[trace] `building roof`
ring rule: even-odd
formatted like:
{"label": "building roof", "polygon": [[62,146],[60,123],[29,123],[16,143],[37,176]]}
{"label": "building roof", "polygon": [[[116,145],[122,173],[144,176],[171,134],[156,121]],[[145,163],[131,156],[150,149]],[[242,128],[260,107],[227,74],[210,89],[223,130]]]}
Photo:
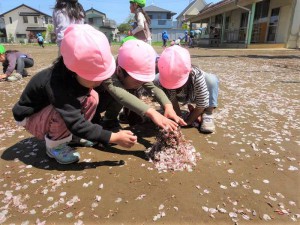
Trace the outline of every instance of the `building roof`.
{"label": "building roof", "polygon": [[177,19],[187,12],[187,10],[198,0],[192,0],[194,1],[190,2],[188,6],[186,6],[186,8],[175,18]]}
{"label": "building roof", "polygon": [[223,0],[214,4],[210,4],[206,6],[208,7],[204,7],[199,13],[199,14],[206,13],[210,11],[212,11],[216,9],[231,3],[235,2],[235,0]]}
{"label": "building roof", "polygon": [[176,13],[162,8],[152,5],[142,8],[145,10],[143,11],[150,12],[161,12],[170,13],[172,16],[178,14]]}
{"label": "building roof", "polygon": [[[209,4],[204,7],[199,13],[199,14],[188,19],[189,21],[193,22],[197,22],[202,19],[206,19],[210,17],[211,16],[217,15],[227,11],[230,11],[237,8],[237,7],[236,3],[241,6],[245,7],[248,3],[249,5],[249,0],[223,0],[214,4]],[[250,2],[254,3],[255,2],[259,2],[263,0],[251,0]]]}
{"label": "building roof", "polygon": [[98,13],[101,14],[105,15],[106,17],[106,14],[93,8],[94,7],[92,7],[84,12],[88,13],[86,12],[92,11],[93,13],[93,11]]}
{"label": "building roof", "polygon": [[[41,14],[46,16],[51,17],[51,16],[47,14],[33,8],[27,5],[23,4],[21,5],[20,5],[8,11],[3,13],[3,14],[0,15],[2,17],[6,14],[7,14],[19,8],[24,6],[28,8],[37,12],[39,16]],[[29,14],[33,12],[22,12],[19,14],[24,13],[25,13]]]}

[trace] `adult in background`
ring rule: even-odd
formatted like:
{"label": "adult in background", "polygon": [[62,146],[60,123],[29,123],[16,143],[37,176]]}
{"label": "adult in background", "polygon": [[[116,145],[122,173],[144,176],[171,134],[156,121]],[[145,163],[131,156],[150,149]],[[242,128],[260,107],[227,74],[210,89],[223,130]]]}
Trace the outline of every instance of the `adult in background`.
{"label": "adult in background", "polygon": [[[28,75],[27,71],[24,69],[27,68],[31,67],[34,65],[34,61],[30,55],[25,53],[20,52],[16,50],[8,50],[6,51],[4,46],[0,44],[0,62],[2,63],[3,67],[3,74],[0,75],[0,80],[4,80],[11,81],[11,82],[19,80]],[[17,71],[14,73],[15,69]]]}
{"label": "adult in background", "polygon": [[140,40],[144,41],[149,44],[151,44],[151,33],[149,28],[151,21],[149,17],[143,9],[144,5],[145,7],[146,0],[130,0],[130,11],[135,14],[134,19],[135,17],[135,21],[133,26],[133,30],[130,31],[129,34],[135,37]]}
{"label": "adult in background", "polygon": [[[79,0],[56,0],[56,4],[53,11],[53,20],[54,28],[56,36],[56,40],[57,44],[60,48],[62,40],[63,40],[65,31],[70,24],[84,24],[85,12],[82,6],[78,1]],[[59,50],[59,54],[60,56],[60,52]]]}

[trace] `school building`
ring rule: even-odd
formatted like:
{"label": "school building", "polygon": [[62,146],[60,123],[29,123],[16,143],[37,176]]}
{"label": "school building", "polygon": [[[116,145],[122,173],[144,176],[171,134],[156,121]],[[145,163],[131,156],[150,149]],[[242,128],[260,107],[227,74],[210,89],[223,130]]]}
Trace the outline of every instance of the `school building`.
{"label": "school building", "polygon": [[224,0],[214,4],[208,4],[195,16],[188,19],[191,24],[196,23],[200,24],[201,28],[203,24],[207,29],[203,29],[203,33],[197,37],[196,42],[201,46],[230,47],[245,47],[250,48],[255,46],[272,47],[300,48],[300,0]]}

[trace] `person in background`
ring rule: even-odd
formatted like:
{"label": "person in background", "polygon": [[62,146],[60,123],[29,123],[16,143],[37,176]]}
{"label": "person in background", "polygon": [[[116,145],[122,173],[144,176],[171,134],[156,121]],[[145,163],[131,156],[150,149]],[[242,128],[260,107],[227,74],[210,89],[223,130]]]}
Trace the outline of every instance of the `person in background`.
{"label": "person in background", "polygon": [[176,40],[173,40],[170,44],[170,46],[179,45],[180,47],[181,43],[181,41],[182,39],[180,35]]}
{"label": "person in background", "polygon": [[[213,111],[217,106],[218,92],[219,81],[215,74],[209,74],[201,70],[197,67],[191,65],[191,59],[188,50],[179,46],[174,45],[175,46],[165,49],[158,60],[159,79],[159,83],[164,89],[168,97],[169,97],[178,116],[182,116],[184,117],[186,124],[190,126],[195,126],[199,127],[200,131],[204,133],[213,133],[215,130]],[[185,116],[183,116],[178,102],[181,102],[188,105],[190,113]],[[195,107],[191,104],[195,103]]]}
{"label": "person in background", "polygon": [[184,39],[185,44],[187,45],[189,40],[189,35],[187,30],[185,30],[183,39]]}
{"label": "person in background", "polygon": [[6,51],[4,46],[0,44],[0,62],[2,63],[3,69],[3,74],[0,74],[0,80],[5,80],[13,82],[22,79],[22,77],[25,77],[29,75],[25,69],[25,68],[29,68],[33,66],[34,65],[34,61],[30,55],[25,53],[20,52],[16,50],[8,50]]}
{"label": "person in background", "polygon": [[169,37],[166,31],[163,31],[162,36],[163,46],[161,47],[166,47],[167,46],[167,42],[169,39]]}
{"label": "person in background", "polygon": [[79,0],[56,0],[56,4],[53,11],[53,21],[54,29],[56,36],[56,41],[59,48],[64,37],[64,33],[68,26],[72,24],[84,24],[85,12],[82,6],[78,1]]}
{"label": "person in background", "polygon": [[[115,133],[103,129],[100,125],[91,123],[91,120],[99,103],[104,105],[106,100],[100,96],[100,103],[98,95],[93,88],[101,85],[102,81],[108,78],[114,73],[116,66],[114,58],[111,53],[109,43],[105,35],[91,26],[84,24],[74,24],[69,26],[65,32],[65,36],[61,44],[61,52],[62,56],[58,58],[52,67],[41,71],[33,77],[25,88],[19,100],[12,109],[14,117],[18,124],[22,126],[37,138],[45,141],[46,147],[46,153],[50,158],[54,158],[59,164],[68,164],[76,162],[80,159],[79,153],[73,148],[68,145],[74,135],[93,142],[99,142],[105,144],[110,143],[114,143],[127,148],[131,147],[137,142],[137,137],[130,131],[122,131]],[[84,51],[78,51],[78,49],[84,49]]]}
{"label": "person in background", "polygon": [[[105,125],[117,127],[118,125],[118,116],[123,106],[127,108],[132,112],[136,115],[133,117],[134,121],[128,123],[134,125],[139,122],[138,117],[148,117],[157,125],[162,128],[168,128],[171,130],[176,130],[178,125],[185,125],[185,122],[181,118],[177,116],[170,101],[162,90],[154,85],[152,81],[155,79],[155,67],[156,53],[152,46],[140,40],[135,40],[129,39],[119,48],[117,63],[118,61],[116,72],[112,78],[108,79],[103,82],[104,90],[97,90],[100,96],[104,93],[108,94],[107,98],[112,100],[110,110],[107,110],[104,116],[103,121]],[[141,87],[142,87],[160,103],[164,110],[164,116],[134,95]],[[96,113],[94,119],[99,121],[99,113]]]}
{"label": "person in background", "polygon": [[44,39],[41,33],[38,33],[37,35],[37,39],[39,46],[43,47],[44,49]]}
{"label": "person in background", "polygon": [[129,35],[135,36],[138,39],[146,42],[151,45],[151,33],[149,28],[151,23],[151,21],[149,17],[145,11],[143,9],[146,3],[146,0],[130,0],[130,12],[134,14],[135,21],[133,26],[133,30],[129,31]]}
{"label": "person in background", "polygon": [[131,40],[136,40],[138,39],[133,36],[128,36],[126,37],[121,40],[121,47],[126,41]]}

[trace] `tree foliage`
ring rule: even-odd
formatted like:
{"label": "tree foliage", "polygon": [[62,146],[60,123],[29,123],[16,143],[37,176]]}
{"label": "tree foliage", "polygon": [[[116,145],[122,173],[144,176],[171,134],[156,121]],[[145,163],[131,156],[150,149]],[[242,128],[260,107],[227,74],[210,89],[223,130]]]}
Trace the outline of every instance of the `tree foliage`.
{"label": "tree foliage", "polygon": [[126,33],[131,29],[132,29],[131,25],[127,23],[123,23],[118,26],[119,33],[125,34]]}

